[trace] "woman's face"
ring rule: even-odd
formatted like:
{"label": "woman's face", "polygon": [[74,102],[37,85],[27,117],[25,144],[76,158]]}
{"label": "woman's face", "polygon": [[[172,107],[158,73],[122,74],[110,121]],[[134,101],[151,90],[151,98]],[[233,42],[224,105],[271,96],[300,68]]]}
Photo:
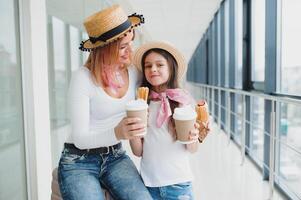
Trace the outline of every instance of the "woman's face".
{"label": "woman's face", "polygon": [[162,55],[154,52],[152,52],[146,56],[144,64],[144,73],[147,80],[150,84],[156,88],[157,87],[167,82],[169,78],[170,75],[169,68],[167,61]]}
{"label": "woman's face", "polygon": [[130,64],[131,60],[130,59],[132,51],[132,46],[133,36],[133,31],[130,32],[126,34],[128,35],[124,37],[121,40],[119,50],[119,56],[118,60],[120,64]]}

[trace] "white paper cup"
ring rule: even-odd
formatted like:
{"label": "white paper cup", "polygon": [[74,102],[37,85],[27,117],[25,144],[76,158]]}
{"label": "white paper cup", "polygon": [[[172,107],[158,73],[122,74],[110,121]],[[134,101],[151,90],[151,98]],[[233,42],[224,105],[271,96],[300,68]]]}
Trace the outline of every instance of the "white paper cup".
{"label": "white paper cup", "polygon": [[186,107],[176,108],[174,111],[173,118],[175,122],[176,134],[177,132],[177,138],[178,142],[185,144],[187,144],[195,142],[196,141],[191,141],[189,138],[189,132],[193,130],[194,128],[194,123],[195,125],[197,115],[195,111],[189,106],[184,106]]}

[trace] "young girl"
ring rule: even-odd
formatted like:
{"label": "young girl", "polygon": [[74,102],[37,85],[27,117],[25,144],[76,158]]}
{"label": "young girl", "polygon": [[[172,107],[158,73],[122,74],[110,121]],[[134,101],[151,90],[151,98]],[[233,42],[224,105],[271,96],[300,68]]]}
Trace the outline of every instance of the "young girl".
{"label": "young girl", "polygon": [[184,58],[180,52],[170,44],[163,42],[150,42],[140,47],[136,52],[134,56],[134,61],[136,65],[143,73],[142,86],[150,88],[150,95],[148,99],[149,107],[149,115],[147,133],[143,138],[130,139],[131,148],[135,156],[141,157],[141,175],[146,186],[154,199],[193,199],[192,187],[191,183],[192,179],[192,173],[189,164],[189,154],[197,151],[198,145],[198,125],[195,123],[195,129],[190,131],[189,139],[192,141],[188,144],[182,144],[176,140],[176,135],[174,121],[172,117],[175,108],[180,106],[192,104],[192,99],[187,92],[179,88],[179,82],[186,71],[187,66]]}

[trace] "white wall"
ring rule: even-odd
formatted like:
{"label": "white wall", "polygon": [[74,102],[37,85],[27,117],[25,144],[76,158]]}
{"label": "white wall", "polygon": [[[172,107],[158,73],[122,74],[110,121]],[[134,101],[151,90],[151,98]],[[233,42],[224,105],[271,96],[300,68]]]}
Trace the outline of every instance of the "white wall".
{"label": "white wall", "polygon": [[20,18],[21,52],[22,61],[21,59],[22,69],[24,114],[26,157],[28,182],[28,191],[29,195],[28,199],[34,200],[37,199],[50,199],[51,177],[51,157],[50,134],[49,111],[48,84],[47,50],[46,13],[45,1],[37,0],[19,0]]}

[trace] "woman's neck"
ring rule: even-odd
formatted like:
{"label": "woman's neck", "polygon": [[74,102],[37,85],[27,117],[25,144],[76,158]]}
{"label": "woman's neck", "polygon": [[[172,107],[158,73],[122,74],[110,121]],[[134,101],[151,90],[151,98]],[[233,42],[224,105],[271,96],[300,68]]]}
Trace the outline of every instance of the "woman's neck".
{"label": "woman's neck", "polygon": [[117,72],[121,73],[126,71],[127,69],[127,67],[125,65],[121,64],[115,64],[117,65],[113,65],[111,66],[113,70],[111,70]]}

